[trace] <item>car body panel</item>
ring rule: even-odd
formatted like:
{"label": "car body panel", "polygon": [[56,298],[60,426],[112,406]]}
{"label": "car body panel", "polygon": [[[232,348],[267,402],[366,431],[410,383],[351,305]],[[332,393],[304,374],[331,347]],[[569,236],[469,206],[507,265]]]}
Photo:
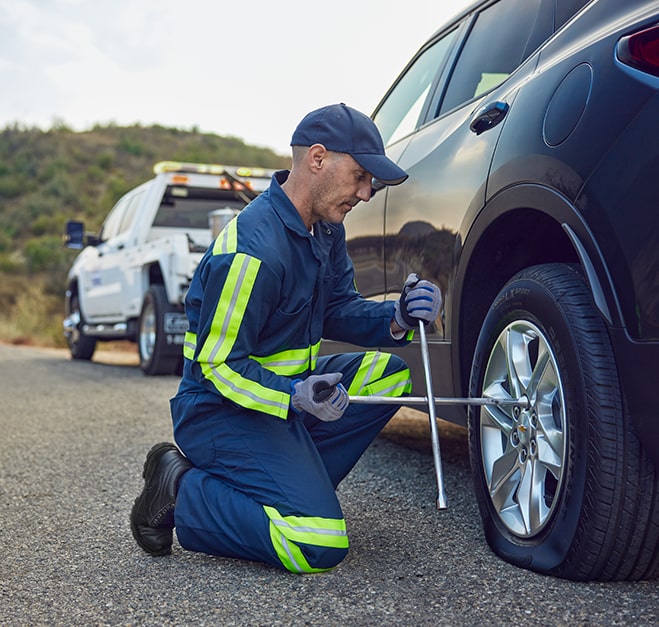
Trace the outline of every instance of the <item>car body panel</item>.
{"label": "car body panel", "polygon": [[[478,22],[473,13],[493,7],[497,2],[476,3],[425,42],[382,100],[386,103],[419,57],[448,32],[457,36],[437,71],[414,131],[387,146],[388,155],[411,174],[405,184],[378,192],[367,206],[358,205],[347,218],[348,249],[355,265],[357,285],[366,297],[396,299],[408,272],[416,272],[441,286],[445,299],[442,315],[428,330],[433,376],[439,395],[464,396],[467,392],[471,360],[481,322],[497,291],[519,270],[533,264],[560,262],[580,264],[585,274],[595,303],[609,331],[619,368],[626,407],[642,440],[647,433],[658,444],[659,422],[654,414],[651,393],[659,381],[655,364],[659,356],[659,227],[659,142],[659,78],[621,64],[614,51],[621,37],[657,23],[657,4],[641,0],[621,3],[599,0],[589,2],[558,1],[555,16],[561,27],[534,51],[505,79],[478,97],[442,113],[442,100],[467,36]],[[497,102],[508,106],[500,123],[478,135],[468,128],[478,111]],[[424,388],[417,343],[397,351],[411,364],[416,393]],[[460,407],[443,409],[441,417],[464,425],[466,412]],[[540,0],[538,22],[546,19],[549,0]],[[377,124],[381,103],[373,114]],[[651,451],[659,464],[659,451]]]}

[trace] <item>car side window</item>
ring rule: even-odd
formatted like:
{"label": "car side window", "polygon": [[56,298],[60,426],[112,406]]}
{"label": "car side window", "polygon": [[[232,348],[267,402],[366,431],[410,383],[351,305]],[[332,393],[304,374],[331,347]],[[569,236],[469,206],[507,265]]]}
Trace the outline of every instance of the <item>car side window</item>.
{"label": "car side window", "polygon": [[500,0],[478,14],[469,34],[452,73],[439,113],[444,113],[487,92],[500,84],[553,32],[553,11],[540,11],[543,0],[526,0],[522,2],[511,0]]}
{"label": "car side window", "polygon": [[426,101],[436,77],[444,64],[449,50],[455,38],[456,28],[434,43],[417,57],[398,81],[378,108],[373,119],[381,133],[385,145],[391,144],[409,134],[416,129]]}

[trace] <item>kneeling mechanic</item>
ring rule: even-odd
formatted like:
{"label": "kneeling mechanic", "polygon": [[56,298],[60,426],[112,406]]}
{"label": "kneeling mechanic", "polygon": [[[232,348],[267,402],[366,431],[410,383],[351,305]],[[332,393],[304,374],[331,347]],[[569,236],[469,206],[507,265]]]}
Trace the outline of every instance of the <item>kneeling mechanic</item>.
{"label": "kneeling mechanic", "polygon": [[319,357],[321,337],[370,347],[408,344],[420,319],[427,323],[437,319],[442,298],[438,287],[411,274],[398,301],[372,302],[361,297],[354,287],[354,273],[345,242],[344,217],[360,201],[370,201],[373,178],[386,186],[401,184],[408,174],[387,158],[379,131],[369,117],[341,103],[316,110],[304,117],[292,135],[292,170],[274,173],[270,187],[246,207],[217,237],[199,264],[185,299],[189,325],[184,348],[184,371],[176,396],[170,401],[176,445],[164,442],[151,448],[144,465],[144,487],[131,512],[131,528],[138,545],[153,556],[170,554],[175,526],[181,547],[209,554],[260,561],[300,574],[332,569],[346,556],[349,544],[343,514],[336,495],[337,486],[397,410],[398,404],[349,406],[348,395],[404,396],[412,391],[409,370],[401,358],[377,350]]}

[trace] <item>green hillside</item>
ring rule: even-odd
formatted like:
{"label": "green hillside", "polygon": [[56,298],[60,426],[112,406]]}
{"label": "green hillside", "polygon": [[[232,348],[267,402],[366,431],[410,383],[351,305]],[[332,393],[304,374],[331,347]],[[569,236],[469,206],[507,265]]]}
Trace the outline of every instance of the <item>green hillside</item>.
{"label": "green hillside", "polygon": [[98,126],[87,132],[75,132],[61,125],[46,131],[14,125],[0,130],[0,341],[64,346],[61,325],[66,272],[76,253],[63,247],[61,238],[68,219],[84,220],[87,231],[95,231],[118,198],[133,187],[152,177],[154,163],[164,160],[184,161],[279,168],[289,166],[290,159],[265,148],[245,144],[240,139],[158,126],[143,127]]}

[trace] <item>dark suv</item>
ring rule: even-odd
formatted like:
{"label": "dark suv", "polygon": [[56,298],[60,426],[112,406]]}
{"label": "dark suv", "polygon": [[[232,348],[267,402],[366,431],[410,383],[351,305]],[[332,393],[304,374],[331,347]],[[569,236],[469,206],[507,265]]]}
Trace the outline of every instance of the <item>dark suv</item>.
{"label": "dark suv", "polygon": [[[439,409],[440,417],[467,426],[475,489],[489,546],[504,560],[539,572],[576,580],[654,579],[659,573],[659,412],[654,394],[659,392],[659,5],[656,0],[490,0],[472,5],[425,42],[372,114],[391,156],[411,175],[405,184],[377,192],[369,204],[358,206],[346,219],[349,249],[361,293],[368,298],[396,298],[410,271],[439,284],[445,296],[444,309],[428,333],[436,395],[523,398],[521,405]],[[417,343],[400,352],[411,365],[417,394],[426,392]]]}

